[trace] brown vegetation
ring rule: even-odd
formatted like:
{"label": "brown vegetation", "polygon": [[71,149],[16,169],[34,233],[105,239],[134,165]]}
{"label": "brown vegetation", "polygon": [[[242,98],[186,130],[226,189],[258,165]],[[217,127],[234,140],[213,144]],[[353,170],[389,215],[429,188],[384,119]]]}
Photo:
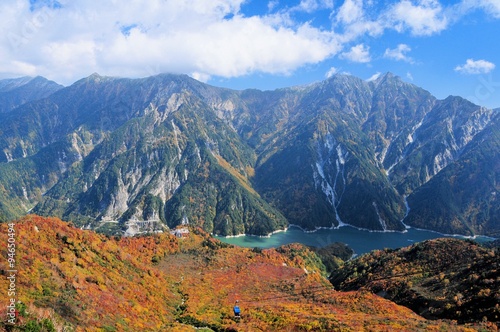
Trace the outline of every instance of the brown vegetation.
{"label": "brown vegetation", "polygon": [[453,319],[460,323],[480,321],[500,322],[500,256],[497,248],[485,248],[474,242],[455,239],[435,239],[397,250],[377,250],[349,262],[332,274],[331,281],[338,290],[354,290],[365,289],[410,308],[422,316],[432,319]]}
{"label": "brown vegetation", "polygon": [[[405,308],[365,291],[337,292],[323,276],[324,268],[317,256],[304,246],[293,244],[276,249],[263,250],[236,248],[218,241],[198,229],[192,229],[188,238],[179,239],[167,234],[133,238],[115,238],[77,229],[57,219],[29,216],[16,222],[17,295],[19,318],[16,326],[0,325],[5,329],[13,330],[48,331],[59,330],[92,331],[192,331],[196,327],[206,327],[208,331],[319,331],[470,330],[495,327],[486,323],[466,327],[445,321],[428,321]],[[233,318],[232,307],[237,299],[243,312],[241,319]],[[0,243],[7,243],[7,224],[0,224]],[[7,280],[4,276],[0,280],[0,289],[7,289]],[[2,258],[0,269],[3,275],[8,269]],[[2,257],[7,257],[4,245],[0,250]]]}

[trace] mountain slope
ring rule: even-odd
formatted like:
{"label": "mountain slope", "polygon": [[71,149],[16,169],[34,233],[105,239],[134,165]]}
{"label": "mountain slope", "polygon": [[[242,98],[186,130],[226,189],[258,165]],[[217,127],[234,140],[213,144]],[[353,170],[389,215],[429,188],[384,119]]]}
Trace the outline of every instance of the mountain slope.
{"label": "mountain slope", "polygon": [[421,125],[421,121],[430,111],[434,106],[436,102],[436,98],[426,91],[411,84],[406,83],[389,72],[371,83],[373,91],[373,95],[371,103],[371,109],[368,117],[363,124],[362,128],[374,145],[375,154],[378,161],[384,165],[384,167],[389,173],[403,155],[409,139]]}
{"label": "mountain slope", "polygon": [[407,140],[408,144],[405,148],[400,161],[390,168],[390,179],[400,192],[407,195],[420,186],[424,184],[448,165],[458,159],[465,148],[477,134],[481,132],[491,121],[496,112],[473,104],[459,97],[450,97],[437,103],[422,120],[413,133]]}
{"label": "mountain slope", "polygon": [[358,227],[381,230],[390,229],[403,229],[400,221],[404,213],[403,200],[394,190],[373,158],[373,151],[366,136],[358,128],[368,112],[372,94],[368,84],[360,79],[341,75],[336,76],[309,89],[298,102],[294,103],[287,122],[280,127],[276,126],[277,134],[275,139],[264,142],[256,171],[255,183],[265,197],[276,204],[290,222],[307,229],[337,226],[347,223]]}
{"label": "mountain slope", "polygon": [[500,150],[500,113],[497,113],[495,118],[491,122],[481,133],[477,134],[462,152],[458,159],[446,167],[427,183],[416,190],[408,199],[411,208],[404,222],[412,226],[423,228],[440,229],[447,233],[476,234],[489,234],[494,237],[500,235],[500,224],[496,221],[500,220],[500,206],[497,195],[500,190],[500,160],[497,155]]}
{"label": "mountain slope", "polygon": [[252,168],[254,157],[252,151],[241,142],[235,132],[218,118],[203,101],[186,92],[173,96],[175,103],[170,99],[165,110],[151,105],[142,117],[131,119],[105,139],[79,164],[70,170],[65,178],[48,193],[34,211],[39,213],[60,215],[96,227],[95,221],[118,220],[123,223],[129,220],[160,220],[173,227],[179,224],[192,222],[203,227],[206,231],[224,235],[247,233],[268,234],[276,229],[285,227],[286,222],[279,212],[270,207],[251,187],[245,171]]}
{"label": "mountain slope", "polygon": [[[495,330],[495,326],[487,323],[477,323],[465,326],[445,321],[427,321],[406,308],[366,292],[336,292],[322,275],[323,267],[317,256],[301,245],[293,244],[281,248],[258,251],[249,249],[232,247],[215,240],[200,230],[192,229],[187,237],[180,239],[168,234],[158,234],[154,236],[118,239],[75,228],[57,219],[29,216],[15,222],[17,279],[16,284],[19,315],[15,326],[11,330],[18,331],[45,327],[50,330],[100,331],[104,330],[159,331],[194,331],[198,328],[216,331],[308,331],[312,330],[327,331],[337,330],[358,331],[365,329],[382,330],[452,330],[456,331]],[[233,318],[232,307],[237,299],[242,310],[242,319]],[[0,224],[0,242],[7,243],[8,224]],[[0,281],[0,286],[7,290],[9,280],[4,276]],[[0,271],[6,273],[6,260],[1,260]],[[0,326],[7,328],[3,319]]]}
{"label": "mountain slope", "polygon": [[30,77],[24,77],[16,79],[8,79],[0,80],[0,114],[9,112],[19,106],[28,102],[44,98],[61,89],[63,86],[39,76],[34,78]]}
{"label": "mountain slope", "polygon": [[[445,232],[469,234],[492,234],[498,227],[493,200],[485,204],[482,190],[468,193],[470,199],[455,198],[435,188],[449,183],[459,168],[447,169],[466,155],[469,162],[462,164],[462,173],[476,173],[483,159],[483,144],[477,144],[483,132],[498,130],[498,121],[493,121],[498,112],[477,106],[459,97],[437,100],[427,92],[389,73],[372,82],[346,75],[336,75],[324,81],[306,86],[266,91],[251,90],[237,91],[209,86],[186,76],[165,74],[141,79],[111,78],[94,74],[54,93],[46,98],[26,103],[5,115],[0,125],[0,220],[9,220],[30,211],[47,216],[53,215],[72,220],[80,225],[119,233],[145,222],[161,227],[160,222],[171,227],[184,223],[198,224],[206,231],[224,235],[247,233],[264,235],[292,223],[310,231],[320,227],[339,227],[347,224],[376,231],[404,230],[405,224]],[[436,202],[453,199],[452,203],[421,208],[418,192],[432,192]],[[487,144],[491,157],[487,163],[495,165],[498,143]],[[493,166],[487,178],[497,177],[499,170]],[[451,220],[446,209],[457,206]],[[485,206],[492,206],[486,214],[476,213]],[[486,190],[497,190],[495,186],[487,185]],[[411,208],[407,212],[405,198]]]}
{"label": "mountain slope", "polygon": [[336,289],[347,291],[365,289],[401,304],[430,319],[453,319],[462,323],[481,320],[500,323],[500,312],[498,306],[500,283],[498,276],[500,261],[498,249],[486,249],[471,241],[444,239],[430,240],[397,250],[374,251],[344,264],[339,270],[333,272],[330,278]]}

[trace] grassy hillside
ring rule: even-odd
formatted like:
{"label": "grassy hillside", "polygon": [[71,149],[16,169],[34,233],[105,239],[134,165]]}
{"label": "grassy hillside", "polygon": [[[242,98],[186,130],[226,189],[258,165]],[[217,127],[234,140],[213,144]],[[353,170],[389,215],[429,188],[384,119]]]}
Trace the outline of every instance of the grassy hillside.
{"label": "grassy hillside", "polygon": [[[2,329],[10,331],[97,331],[194,331],[196,327],[206,331],[324,331],[457,330],[495,329],[493,325],[482,323],[467,327],[444,321],[427,321],[406,308],[367,292],[336,292],[324,276],[324,267],[318,257],[302,245],[293,244],[276,249],[263,250],[236,248],[213,239],[200,230],[192,229],[187,238],[179,239],[167,234],[135,238],[115,238],[77,229],[57,219],[29,216],[15,222],[16,264],[17,273],[16,286],[19,317],[15,326],[1,325]],[[7,290],[7,248],[4,244],[1,249],[0,287]],[[236,300],[240,301],[243,317],[238,321],[233,317],[232,307]],[[7,244],[8,224],[0,224],[0,243]]]}

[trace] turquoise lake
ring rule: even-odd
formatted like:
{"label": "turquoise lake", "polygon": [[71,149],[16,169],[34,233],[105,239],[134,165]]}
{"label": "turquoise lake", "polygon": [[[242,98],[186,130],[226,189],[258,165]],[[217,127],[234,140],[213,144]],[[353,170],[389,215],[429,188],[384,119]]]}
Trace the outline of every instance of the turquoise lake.
{"label": "turquoise lake", "polygon": [[[342,227],[338,229],[321,229],[311,233],[304,232],[299,228],[291,226],[286,232],[279,232],[267,237],[250,236],[228,237],[216,237],[222,241],[231,244],[243,247],[251,247],[266,248],[277,247],[286,244],[296,242],[311,246],[322,247],[334,242],[341,242],[346,244],[354,250],[357,255],[363,254],[375,249],[394,248],[398,248],[408,246],[414,243],[436,238],[447,237],[464,238],[460,236],[445,235],[431,231],[409,228],[405,233],[397,232],[372,232],[364,230],[360,230],[349,226]],[[475,240],[479,242],[484,242],[492,238],[482,237],[478,236]]]}

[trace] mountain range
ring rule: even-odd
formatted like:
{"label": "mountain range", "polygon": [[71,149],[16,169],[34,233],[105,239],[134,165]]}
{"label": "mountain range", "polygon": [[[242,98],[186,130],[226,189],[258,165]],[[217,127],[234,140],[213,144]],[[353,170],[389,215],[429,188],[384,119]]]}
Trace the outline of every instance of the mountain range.
{"label": "mountain range", "polygon": [[[207,85],[184,75],[165,74],[139,79],[104,77],[94,74],[65,88],[40,78],[12,83],[0,80],[0,86],[17,92],[8,95],[0,94],[6,101],[0,113],[0,220],[6,221],[30,213],[70,220],[79,226],[112,233],[151,231],[181,224],[198,225],[207,232],[222,235],[251,234],[264,235],[294,224],[306,230],[347,225],[377,231],[404,231],[408,226],[448,233],[497,236],[500,231],[500,212],[497,195],[499,189],[500,151],[499,109],[490,110],[453,95],[440,101],[425,90],[388,73],[371,82],[347,75],[335,75],[322,82],[270,91],[250,90],[239,91]],[[44,84],[28,85],[42,79]]]}

